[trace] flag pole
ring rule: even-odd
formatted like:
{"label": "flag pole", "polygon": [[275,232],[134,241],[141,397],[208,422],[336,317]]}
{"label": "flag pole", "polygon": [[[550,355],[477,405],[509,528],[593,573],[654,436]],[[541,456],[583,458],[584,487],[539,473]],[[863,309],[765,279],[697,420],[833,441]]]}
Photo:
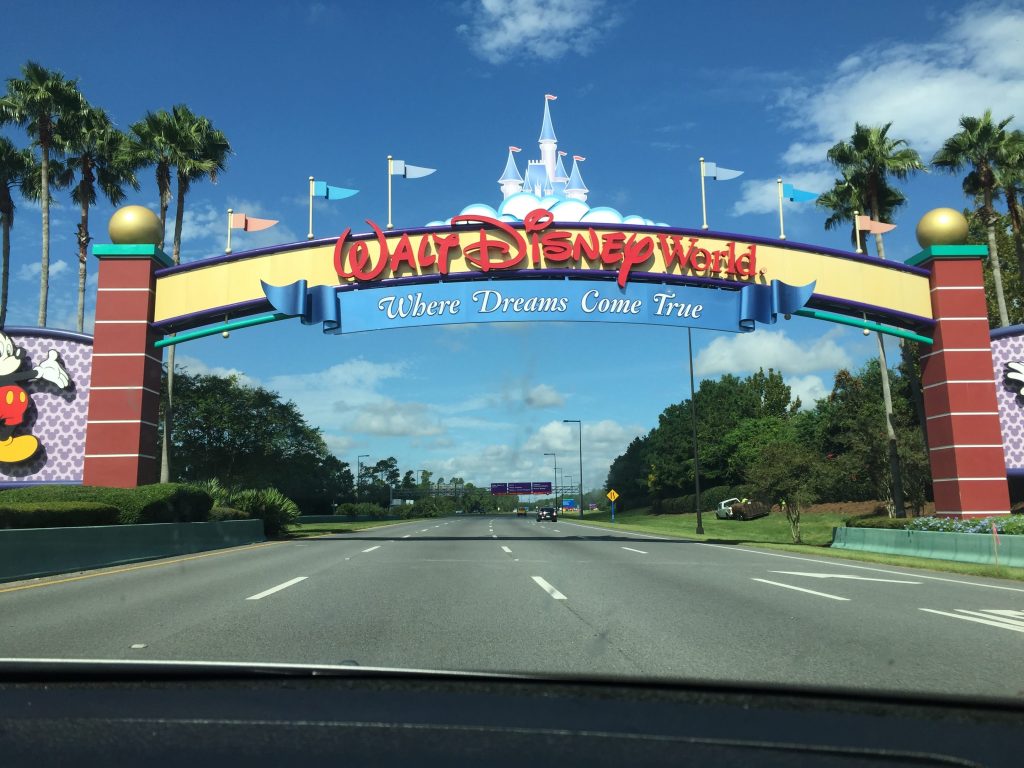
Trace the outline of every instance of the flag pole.
{"label": "flag pole", "polygon": [[780,230],[779,239],[783,240],[787,239],[784,232],[783,205],[783,186],[782,177],[777,177],[778,193],[779,216]]}
{"label": "flag pole", "polygon": [[392,182],[393,160],[393,156],[389,155],[387,156],[388,164],[388,212],[386,229],[390,230],[393,229],[392,216]]}
{"label": "flag pole", "polygon": [[859,211],[855,210],[853,212],[853,219],[855,230],[855,238],[856,248],[855,252],[859,254],[863,253],[860,243],[860,230],[859,225],[857,219],[858,219]]}
{"label": "flag pole", "polygon": [[313,203],[314,181],[314,176],[308,176],[309,184],[309,230],[307,235],[307,239],[310,240],[314,239],[313,224]]}
{"label": "flag pole", "polygon": [[705,174],[705,162],[703,157],[699,157],[700,165],[701,192],[702,210],[702,229],[708,229],[706,210]]}
{"label": "flag pole", "polygon": [[228,225],[227,238],[227,245],[225,251],[226,254],[231,254],[232,251],[231,246],[231,239],[232,219],[233,209],[229,208],[227,211],[227,221]]}

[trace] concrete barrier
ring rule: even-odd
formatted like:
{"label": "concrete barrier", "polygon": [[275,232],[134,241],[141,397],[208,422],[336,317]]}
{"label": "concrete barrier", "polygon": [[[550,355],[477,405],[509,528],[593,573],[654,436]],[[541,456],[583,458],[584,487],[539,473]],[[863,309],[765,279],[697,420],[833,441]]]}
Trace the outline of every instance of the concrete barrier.
{"label": "concrete barrier", "polygon": [[72,572],[254,543],[266,540],[262,520],[237,520],[196,523],[174,523],[0,530],[0,582]]}
{"label": "concrete barrier", "polygon": [[[994,540],[991,534],[941,532],[900,529],[882,529],[842,527],[833,529],[832,548],[984,564],[995,564]],[[998,553],[1000,566],[1024,567],[1024,536],[1001,534]]]}

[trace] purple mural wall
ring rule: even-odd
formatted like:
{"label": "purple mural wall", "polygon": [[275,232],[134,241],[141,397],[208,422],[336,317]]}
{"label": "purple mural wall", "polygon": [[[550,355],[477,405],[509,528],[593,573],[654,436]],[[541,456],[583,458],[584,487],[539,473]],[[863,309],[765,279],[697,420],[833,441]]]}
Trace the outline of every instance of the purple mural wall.
{"label": "purple mural wall", "polygon": [[1024,324],[990,331],[994,372],[1007,472],[1011,476],[1024,476],[1024,397],[1020,394],[1024,385]]}
{"label": "purple mural wall", "polygon": [[[14,426],[12,437],[16,440],[23,435],[33,435],[38,441],[38,447],[29,458],[19,461],[1,460],[12,457],[0,455],[0,487],[38,483],[82,483],[86,419],[92,358],[92,337],[71,332],[52,329],[9,327],[3,330],[15,347],[23,350],[23,361],[18,371],[26,372],[46,363],[50,371],[66,372],[66,387],[60,375],[47,374],[59,381],[36,378],[0,388],[8,403],[19,401],[21,389],[26,393],[27,405],[20,422]],[[50,350],[57,351],[56,361],[48,361]],[[4,350],[0,350],[0,357],[6,356]],[[18,416],[6,421],[16,421]]]}

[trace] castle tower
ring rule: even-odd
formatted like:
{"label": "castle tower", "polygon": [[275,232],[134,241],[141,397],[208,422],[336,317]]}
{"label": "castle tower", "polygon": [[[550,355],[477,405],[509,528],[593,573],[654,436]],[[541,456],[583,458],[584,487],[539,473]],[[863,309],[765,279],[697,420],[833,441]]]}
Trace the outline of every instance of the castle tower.
{"label": "castle tower", "polygon": [[557,149],[557,140],[550,117],[549,102],[555,97],[545,95],[544,114],[539,140],[541,160],[547,171],[547,178],[549,182],[554,180],[556,171]]}
{"label": "castle tower", "polygon": [[523,179],[519,172],[513,156],[513,152],[510,148],[506,165],[504,170],[501,176],[498,180],[503,195],[503,199],[506,199],[512,195],[522,191],[523,183]]}
{"label": "castle tower", "polygon": [[561,196],[564,196],[566,187],[569,177],[565,170],[562,158],[567,153],[559,151],[554,177],[551,183],[553,194]]}
{"label": "castle tower", "polygon": [[578,156],[574,156],[574,160],[572,170],[567,184],[566,184],[564,193],[567,198],[577,200],[581,202],[586,202],[588,190],[583,181],[579,170],[578,163],[584,159]]}

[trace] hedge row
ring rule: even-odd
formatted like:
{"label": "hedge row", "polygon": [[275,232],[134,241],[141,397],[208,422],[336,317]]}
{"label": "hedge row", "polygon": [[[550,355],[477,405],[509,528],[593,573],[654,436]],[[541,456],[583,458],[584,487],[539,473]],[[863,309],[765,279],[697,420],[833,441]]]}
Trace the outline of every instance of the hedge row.
{"label": "hedge row", "polygon": [[335,515],[358,517],[381,517],[387,514],[386,508],[377,504],[362,502],[364,503],[343,503],[337,506],[334,512]]}
{"label": "hedge row", "polygon": [[41,502],[8,503],[0,506],[0,528],[37,528],[112,525],[119,524],[120,511],[116,506],[94,502]]}
{"label": "hedge row", "polygon": [[113,488],[67,485],[46,485],[0,491],[0,505],[7,506],[46,502],[63,502],[79,507],[84,503],[100,504],[116,508],[120,511],[116,523],[123,524],[181,522],[202,522],[207,520],[213,501],[208,493],[193,486],[181,484],[160,484],[128,488]]}
{"label": "hedge row", "polygon": [[[733,497],[742,499],[752,496],[752,489],[745,485],[731,487],[727,486],[715,486],[703,489],[700,496],[702,511],[706,512],[716,510],[719,503]],[[696,513],[696,494],[688,494],[683,496],[657,499],[652,503],[651,510],[652,514],[673,514]]]}

